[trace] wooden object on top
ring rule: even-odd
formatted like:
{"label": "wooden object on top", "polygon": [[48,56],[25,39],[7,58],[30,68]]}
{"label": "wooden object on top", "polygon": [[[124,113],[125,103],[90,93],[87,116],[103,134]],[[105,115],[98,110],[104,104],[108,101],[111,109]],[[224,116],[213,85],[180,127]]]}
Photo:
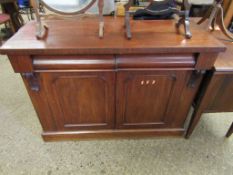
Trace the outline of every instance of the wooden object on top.
{"label": "wooden object on top", "polygon": [[173,27],[175,21],[131,21],[132,29],[134,36],[133,40],[127,40],[124,35],[124,18],[106,18],[106,25],[105,38],[101,41],[96,34],[99,30],[95,27],[99,19],[90,19],[63,21],[46,21],[50,28],[50,34],[46,40],[37,40],[34,35],[35,29],[35,22],[28,23],[1,47],[0,52],[8,55],[14,71],[21,74],[43,128],[42,137],[47,141],[81,138],[85,138],[134,136],[181,136],[185,133],[188,113],[206,70],[211,70],[220,51],[225,51],[225,46],[207,32],[202,30],[196,24],[192,25],[193,36],[191,40],[184,39]]}
{"label": "wooden object on top", "polygon": [[222,6],[223,0],[215,0],[213,4],[208,10],[201,20],[197,23],[200,24],[209,19],[208,25],[208,29],[213,31],[214,29],[215,31],[215,25],[217,24],[225,36],[232,40],[233,42],[233,37],[232,33],[228,31],[228,26],[225,26],[224,19],[224,11]]}
{"label": "wooden object on top", "polygon": [[[175,26],[178,31],[181,25],[185,26],[184,27],[185,33],[185,37],[189,40],[192,36],[190,29],[190,23],[189,14],[190,6],[188,2],[188,0],[182,0],[182,4],[178,3],[176,5],[176,2],[172,0],[159,1],[147,0],[149,4],[148,5],[148,6],[143,9],[140,9],[140,11],[144,11],[142,12],[153,16],[166,15],[172,14],[173,16],[176,15],[179,17]],[[131,39],[132,37],[130,21],[130,14],[135,13],[131,11],[130,12],[130,8],[133,4],[133,0],[129,0],[128,3],[125,4],[125,23],[126,35],[127,39]],[[160,7],[160,9],[155,9],[152,7]],[[181,4],[181,8],[176,7]]]}
{"label": "wooden object on top", "polygon": [[[98,3],[99,29],[99,37],[102,38],[104,37],[104,21],[103,12],[104,4],[104,0],[90,0],[87,4],[87,0],[86,3],[86,5],[84,2],[76,2],[76,4],[73,4],[73,6],[78,5],[82,6],[83,4],[81,3],[84,3],[85,6],[81,9],[77,9],[74,11],[75,8],[70,7],[72,8],[70,10],[64,7],[62,8],[61,4],[57,4],[58,5],[60,6],[60,9],[55,8],[53,5],[57,5],[55,4],[57,3],[51,3],[47,2],[44,0],[35,0],[34,4],[36,18],[37,26],[36,32],[36,36],[38,40],[42,40],[46,39],[47,35],[49,34],[49,30],[47,25],[43,23],[43,22],[42,18],[46,17],[46,13],[41,14],[40,11],[40,4],[41,4],[45,7],[51,11],[60,15],[69,15],[69,16],[81,14],[85,13],[96,1]],[[64,6],[64,2],[65,2],[64,0],[63,4]]]}

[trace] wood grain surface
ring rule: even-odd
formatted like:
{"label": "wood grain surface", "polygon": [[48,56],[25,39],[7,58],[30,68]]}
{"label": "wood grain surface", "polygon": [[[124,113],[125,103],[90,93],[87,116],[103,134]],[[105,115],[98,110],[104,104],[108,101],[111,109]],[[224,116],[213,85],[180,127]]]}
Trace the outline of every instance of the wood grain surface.
{"label": "wood grain surface", "polygon": [[192,23],[191,30],[193,34],[193,38],[189,40],[184,38],[184,34],[183,31],[177,32],[175,28],[175,21],[170,20],[148,21],[131,21],[132,31],[133,36],[132,40],[127,40],[125,37],[123,18],[119,17],[115,19],[111,17],[106,17],[105,22],[105,35],[103,39],[99,39],[97,34],[98,32],[98,18],[89,18],[78,20],[73,19],[67,20],[50,20],[45,22],[49,28],[49,34],[46,40],[37,40],[35,36],[35,22],[29,22],[24,26],[10,39],[4,44],[0,50],[0,54],[38,54],[42,55],[47,54],[87,54],[91,53],[100,54],[125,54],[166,53],[183,52],[181,53],[217,52],[224,51],[225,49],[223,44],[206,31],[199,29],[201,28],[194,23]]}

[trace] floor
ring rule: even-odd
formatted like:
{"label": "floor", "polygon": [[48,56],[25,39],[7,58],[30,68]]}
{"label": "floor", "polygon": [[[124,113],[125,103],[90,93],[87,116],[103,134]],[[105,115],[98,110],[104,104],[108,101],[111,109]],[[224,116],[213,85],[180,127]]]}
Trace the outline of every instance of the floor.
{"label": "floor", "polygon": [[168,174],[191,175],[233,175],[233,136],[229,139],[225,139],[224,136],[232,121],[232,113],[212,114],[204,115],[201,121],[190,139],[186,140],[182,138],[161,138],[135,139],[99,140],[61,142],[44,143],[40,136],[41,130],[40,125],[32,106],[21,79],[19,75],[14,73],[9,63],[8,59],[4,56],[0,56],[0,175],[79,175],[99,174],[114,175],[164,175]]}

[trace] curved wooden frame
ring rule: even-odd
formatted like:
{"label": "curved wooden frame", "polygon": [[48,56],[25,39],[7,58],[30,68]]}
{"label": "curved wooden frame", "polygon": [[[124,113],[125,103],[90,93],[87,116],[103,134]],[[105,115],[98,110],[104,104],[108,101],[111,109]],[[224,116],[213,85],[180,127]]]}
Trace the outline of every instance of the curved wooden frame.
{"label": "curved wooden frame", "polygon": [[[188,40],[189,39],[193,36],[192,35],[190,31],[190,25],[189,14],[190,6],[188,2],[188,0],[183,0],[183,3],[180,5],[182,5],[184,10],[180,10],[176,8],[169,8],[165,10],[157,11],[153,11],[148,9],[148,7],[155,1],[153,0],[148,0],[149,4],[145,9],[149,14],[154,15],[160,15],[172,12],[175,14],[179,15],[180,18],[176,24],[176,28],[179,29],[180,25],[183,24],[185,29],[185,36]],[[127,39],[131,39],[132,38],[130,22],[130,14],[132,14],[133,13],[129,11],[133,3],[133,0],[129,0],[127,4],[125,4],[125,21],[126,35]],[[169,0],[164,0],[164,1],[160,3],[165,3]]]}
{"label": "curved wooden frame", "polygon": [[[97,0],[91,0],[91,2],[84,8],[76,12],[70,12],[72,13],[64,12],[60,11],[55,9],[51,7],[46,3],[45,4],[44,0],[34,0],[36,19],[37,23],[36,30],[36,38],[39,40],[45,39],[47,37],[49,28],[46,24],[42,24],[41,17],[45,15],[40,14],[39,9],[39,2],[40,2],[49,10],[58,14],[63,15],[69,16],[81,14],[87,11]],[[98,0],[99,16],[99,38],[103,38],[104,34],[104,21],[103,14],[104,0]]]}
{"label": "curved wooden frame", "polygon": [[52,11],[58,14],[65,15],[76,15],[81,14],[87,11],[97,0],[91,0],[91,1],[90,4],[89,2],[87,6],[82,9],[75,12],[69,12],[71,13],[65,12],[63,12],[52,7],[47,4],[44,0],[40,0],[40,1],[45,7],[51,11]]}

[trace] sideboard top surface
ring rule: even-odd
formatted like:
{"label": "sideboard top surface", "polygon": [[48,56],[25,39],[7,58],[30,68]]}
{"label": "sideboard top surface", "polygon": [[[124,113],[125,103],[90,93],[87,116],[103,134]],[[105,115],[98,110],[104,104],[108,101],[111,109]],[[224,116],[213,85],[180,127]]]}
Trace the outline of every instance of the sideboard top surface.
{"label": "sideboard top surface", "polygon": [[225,51],[225,46],[219,41],[206,31],[202,29],[193,22],[192,21],[191,28],[193,38],[189,40],[184,38],[183,26],[181,26],[181,34],[178,34],[175,28],[175,22],[170,20],[150,21],[131,21],[132,31],[132,40],[127,40],[125,36],[125,31],[123,26],[124,22],[124,18],[118,17],[119,18],[107,17],[105,19],[105,34],[103,39],[98,39],[98,20],[95,18],[60,20],[47,20],[46,23],[49,28],[49,33],[46,40],[37,40],[35,36],[35,29],[36,23],[33,21],[28,23],[23,27],[1,47],[0,52],[2,54],[11,54],[34,55],[41,54],[45,55],[50,54],[50,55],[59,54],[142,54],[149,53],[147,54],[160,53],[190,53],[213,52],[218,52]]}

